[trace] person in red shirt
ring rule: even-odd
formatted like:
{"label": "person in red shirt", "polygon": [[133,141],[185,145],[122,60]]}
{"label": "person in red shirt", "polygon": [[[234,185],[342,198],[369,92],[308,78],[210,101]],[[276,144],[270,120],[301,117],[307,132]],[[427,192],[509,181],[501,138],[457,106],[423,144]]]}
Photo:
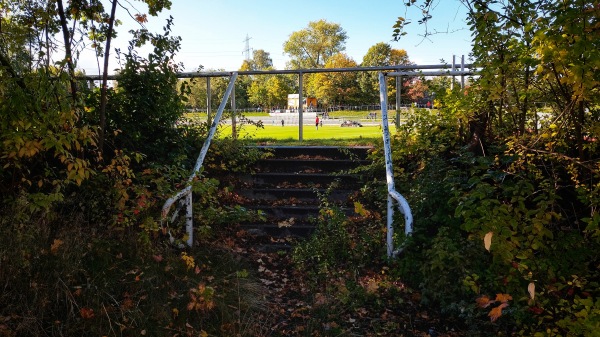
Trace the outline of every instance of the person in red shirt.
{"label": "person in red shirt", "polygon": [[317,131],[318,130],[319,124],[319,118],[317,115],[315,123],[316,127]]}

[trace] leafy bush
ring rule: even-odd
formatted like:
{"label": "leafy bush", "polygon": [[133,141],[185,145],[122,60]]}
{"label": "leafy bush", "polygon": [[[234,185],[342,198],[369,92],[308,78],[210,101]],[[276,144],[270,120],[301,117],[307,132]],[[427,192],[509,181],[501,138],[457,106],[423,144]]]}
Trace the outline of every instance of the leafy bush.
{"label": "leafy bush", "polygon": [[[554,124],[545,124],[538,135],[515,137],[489,141],[477,151],[459,147],[465,140],[460,122],[468,108],[455,99],[446,101],[447,107],[439,111],[417,111],[405,115],[407,120],[393,137],[393,153],[397,188],[409,200],[415,221],[413,237],[396,239],[404,242],[407,248],[392,270],[422,294],[422,303],[438,307],[441,313],[461,320],[475,331],[505,331],[510,334],[518,331],[522,335],[546,334],[551,335],[588,334],[598,327],[597,286],[599,282],[598,261],[598,183],[599,166],[567,156],[569,144]],[[375,192],[382,185],[372,184],[365,190],[384,201],[385,191]],[[382,153],[375,153],[376,166],[382,167]],[[370,205],[382,210],[386,206],[374,200]]]}
{"label": "leafy bush", "polygon": [[[556,329],[559,321],[577,319],[580,323],[589,324],[572,311],[578,296],[559,299],[554,292],[558,288],[576,289],[564,283],[573,277],[589,281],[592,287],[598,284],[600,275],[593,266],[599,262],[594,251],[599,248],[597,240],[585,233],[593,233],[577,224],[589,212],[594,213],[595,203],[589,196],[577,193],[577,189],[586,189],[586,183],[574,184],[574,172],[568,158],[552,154],[532,156],[535,149],[524,151],[521,144],[509,142],[505,154],[499,155],[484,169],[473,169],[469,181],[456,188],[456,216],[462,220],[462,227],[471,238],[481,240],[487,237],[489,241],[485,243],[490,252],[492,259],[486,270],[493,278],[481,279],[482,286],[487,287],[486,291],[511,293],[517,301],[516,305],[526,310],[528,314],[515,314],[513,318],[519,321],[533,315],[538,325],[533,331],[525,330],[527,334],[551,327],[552,335],[571,331],[571,325],[566,330]],[[596,298],[598,292],[586,292],[585,298]],[[592,305],[590,313],[593,322],[597,313]],[[585,175],[596,174],[588,171]]]}
{"label": "leafy bush", "polygon": [[338,263],[342,263],[347,260],[350,254],[350,237],[346,227],[347,219],[344,213],[338,205],[332,204],[327,201],[326,197],[323,197],[315,232],[311,237],[294,248],[294,261],[303,269],[307,270],[318,279],[328,276],[331,269]]}
{"label": "leafy bush", "polygon": [[28,207],[48,208],[55,202],[64,198],[66,189],[72,185],[79,185],[95,173],[92,167],[96,157],[90,150],[95,146],[96,131],[92,126],[80,124],[80,119],[87,114],[76,101],[54,99],[54,95],[65,91],[67,84],[65,78],[60,76],[56,79],[50,78],[57,75],[49,69],[27,74],[24,78],[9,78],[4,71],[0,72],[2,83],[0,90],[0,193],[7,202],[11,202],[18,198],[26,197],[30,200]]}
{"label": "leafy bush", "polygon": [[[180,134],[176,128],[176,124],[184,112],[186,94],[188,89],[184,81],[179,83],[175,73],[181,68],[172,60],[180,47],[180,37],[169,37],[172,23],[172,19],[168,19],[164,35],[152,34],[145,30],[134,31],[134,38],[129,45],[128,52],[119,54],[123,67],[119,73],[119,79],[114,92],[109,97],[107,112],[108,123],[107,130],[109,134],[121,133],[114,141],[117,148],[140,152],[147,156],[147,160],[165,163],[170,163],[180,152]],[[138,55],[136,49],[149,41],[153,44],[154,50],[145,58]]]}

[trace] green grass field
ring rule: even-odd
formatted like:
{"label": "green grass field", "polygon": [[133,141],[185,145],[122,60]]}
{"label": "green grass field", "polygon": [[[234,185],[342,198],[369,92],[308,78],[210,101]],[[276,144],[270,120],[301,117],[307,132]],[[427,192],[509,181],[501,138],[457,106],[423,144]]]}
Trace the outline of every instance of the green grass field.
{"label": "green grass field", "polygon": [[[346,127],[336,126],[322,126],[317,131],[313,125],[303,125],[303,144],[338,145],[342,143],[347,145],[351,144],[362,145],[372,144],[382,138],[382,130],[380,126]],[[297,125],[289,126],[281,126],[265,125],[263,129],[247,125],[242,128],[238,138],[250,140],[251,142],[275,144],[288,144],[298,142],[299,136],[299,130]],[[219,137],[227,137],[231,136],[231,126],[223,126],[220,130]],[[395,127],[390,124],[390,132],[394,133]]]}

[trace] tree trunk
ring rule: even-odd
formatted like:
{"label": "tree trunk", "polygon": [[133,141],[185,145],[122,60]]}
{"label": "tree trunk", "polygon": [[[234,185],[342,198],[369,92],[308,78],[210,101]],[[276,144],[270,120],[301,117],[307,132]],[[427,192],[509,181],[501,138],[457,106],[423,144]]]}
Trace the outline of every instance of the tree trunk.
{"label": "tree trunk", "polygon": [[58,14],[59,14],[63,37],[65,49],[65,61],[66,61],[69,73],[69,80],[71,88],[72,99],[76,104],[78,95],[77,88],[77,84],[75,80],[75,70],[73,62],[72,52],[71,45],[71,38],[69,30],[68,31],[67,21],[63,5],[61,0],[57,0]]}
{"label": "tree trunk", "polygon": [[109,21],[105,51],[102,83],[101,90],[100,122],[100,126],[99,149],[101,157],[103,156],[104,143],[105,137],[106,115],[107,93],[107,82],[110,52],[110,46],[112,38],[113,27],[115,18],[116,8],[118,0],[113,0],[112,3],[111,13]]}
{"label": "tree trunk", "polygon": [[0,67],[2,67],[10,76],[10,77],[14,79],[16,83],[23,91],[28,92],[28,89],[23,78],[18,75],[10,63],[10,62],[7,56],[5,55],[0,51]]}
{"label": "tree trunk", "polygon": [[489,102],[490,106],[486,109],[476,114],[473,119],[469,121],[470,140],[467,145],[467,149],[472,152],[477,154],[485,156],[485,137],[489,116],[488,110],[494,108],[492,102]]}
{"label": "tree trunk", "polygon": [[583,128],[585,115],[584,110],[584,101],[580,99],[578,106],[576,114],[575,127],[577,147],[578,155],[580,160],[584,160],[584,155],[583,132]]}
{"label": "tree trunk", "polygon": [[[525,124],[527,119],[527,115],[529,108],[529,99],[530,73],[531,71],[528,65],[525,68],[525,81],[524,85],[525,95],[521,109],[521,114],[519,124],[519,134],[522,135],[525,133]],[[529,49],[529,44],[528,47]]]}

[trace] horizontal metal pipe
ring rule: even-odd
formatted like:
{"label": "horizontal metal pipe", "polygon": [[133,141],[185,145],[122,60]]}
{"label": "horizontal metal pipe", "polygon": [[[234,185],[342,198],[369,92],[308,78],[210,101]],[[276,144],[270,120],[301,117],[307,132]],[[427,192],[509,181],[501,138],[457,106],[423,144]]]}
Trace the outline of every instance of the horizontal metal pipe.
{"label": "horizontal metal pipe", "polygon": [[446,71],[421,72],[411,71],[413,72],[393,72],[385,73],[386,76],[442,76],[464,76],[477,75],[479,71],[475,70],[467,70],[463,71],[457,70],[453,71],[450,70]]}
{"label": "horizontal metal pipe", "polygon": [[[434,69],[452,69],[452,65],[448,64],[424,65],[417,65],[412,64],[408,65],[379,66],[367,67],[330,68],[297,69],[293,70],[289,69],[285,70],[268,70],[246,71],[237,71],[238,75],[263,75],[286,74],[315,73],[348,72],[363,72],[368,71],[387,72],[385,71],[396,72],[403,70]],[[232,75],[233,71],[215,71],[213,72],[181,72],[177,73],[177,78],[195,78],[218,77],[228,77]],[[79,79],[94,80],[101,80],[103,76],[97,75],[85,75],[83,76],[78,76]],[[118,80],[119,75],[108,75],[108,80]],[[465,68],[470,68],[474,64],[465,64]]]}

